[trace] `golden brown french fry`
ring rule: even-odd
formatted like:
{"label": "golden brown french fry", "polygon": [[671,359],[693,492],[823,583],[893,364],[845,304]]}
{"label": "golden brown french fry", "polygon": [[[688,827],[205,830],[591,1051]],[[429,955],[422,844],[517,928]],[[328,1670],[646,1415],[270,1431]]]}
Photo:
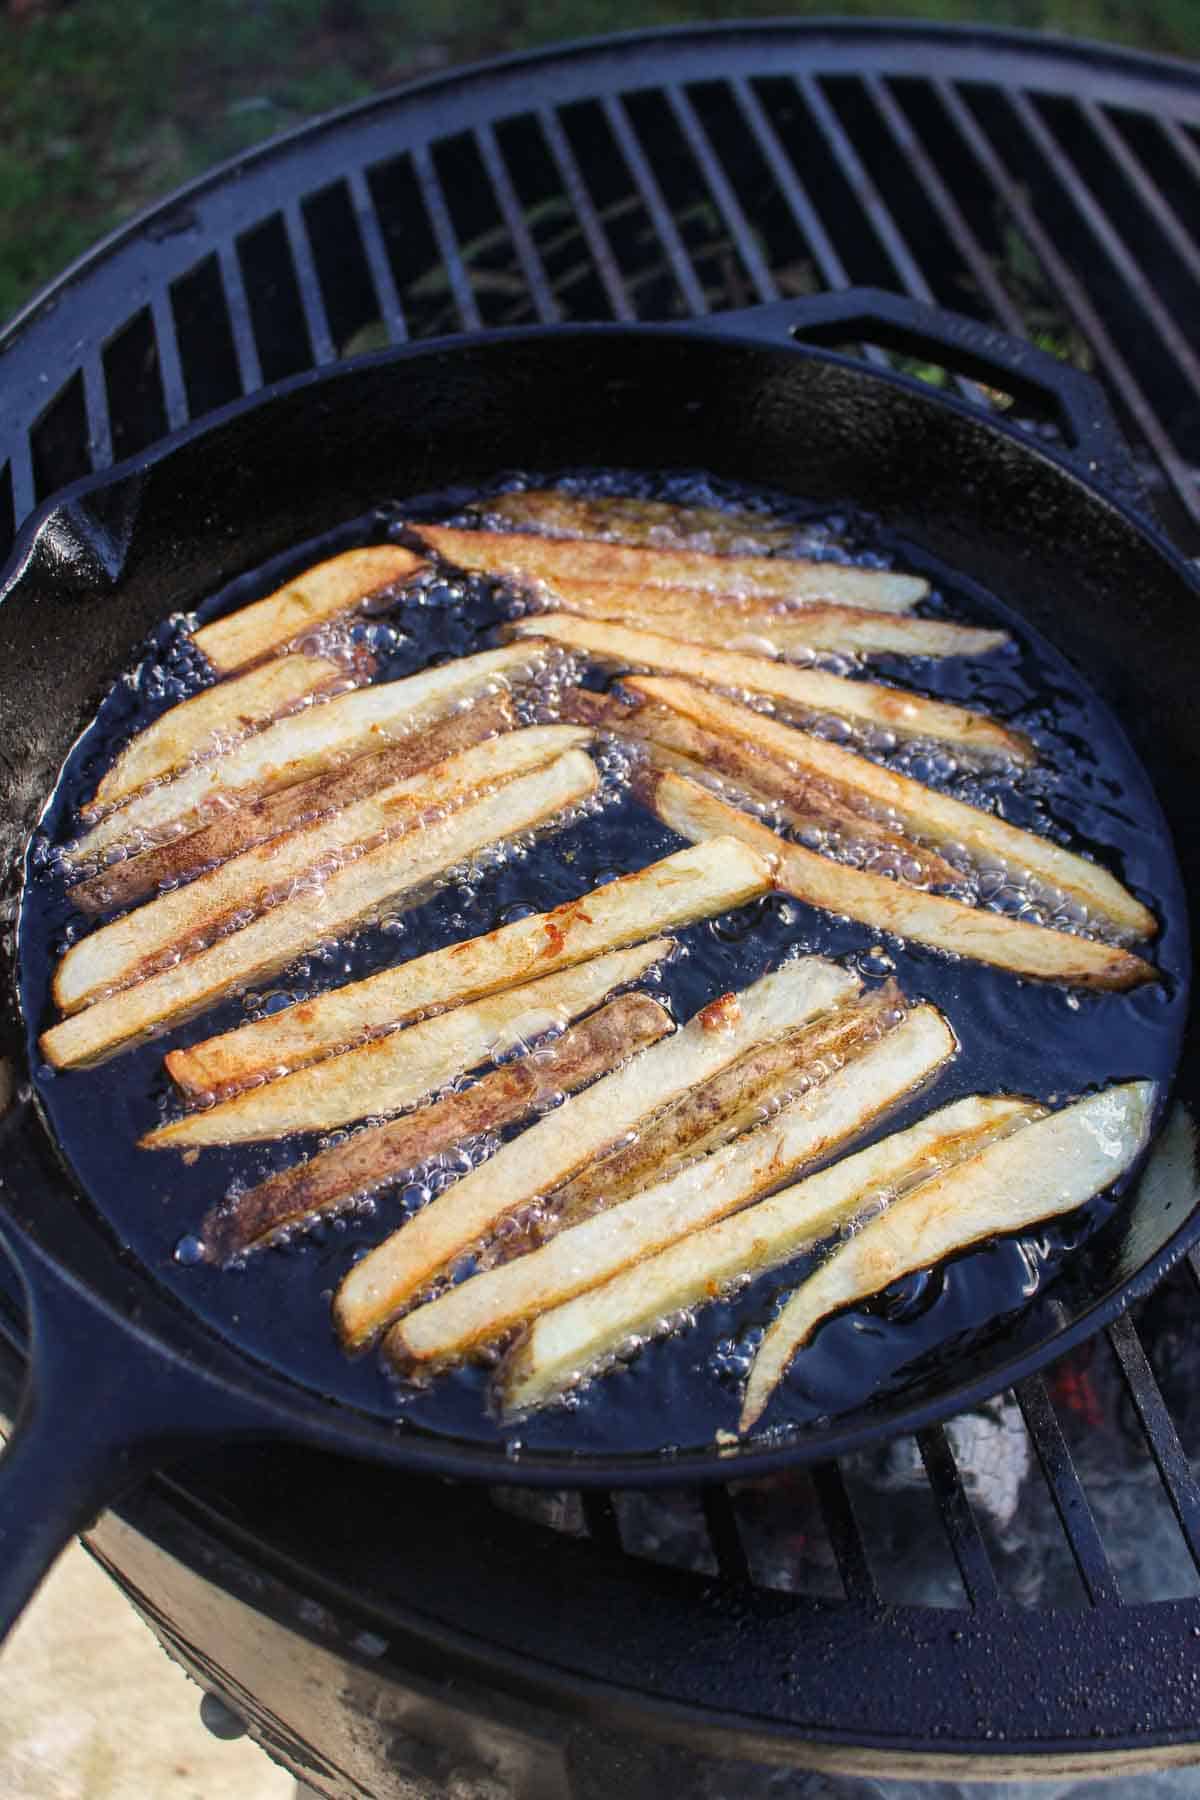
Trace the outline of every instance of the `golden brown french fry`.
{"label": "golden brown french fry", "polygon": [[906,1273],[931,1266],[994,1234],[1011,1233],[1074,1209],[1118,1179],[1139,1156],[1148,1139],[1155,1092],[1153,1083],[1141,1081],[1110,1087],[1030,1124],[914,1187],[842,1245],[796,1291],[767,1331],[750,1373],[740,1423],[742,1433],[752,1429],[795,1354],[827,1315],[876,1293]]}
{"label": "golden brown french fry", "polygon": [[772,877],[763,859],[733,838],[686,848],[631,875],[604,884],[575,901],[429,953],[227,1033],[170,1053],[165,1062],[174,1081],[191,1097],[220,1095],[287,1070],[300,1068],[376,1032],[400,1025],[429,1009],[456,1005],[571,965],[608,950],[730,910],[770,890]]}
{"label": "golden brown french fry", "polygon": [[725,555],[765,555],[786,549],[796,537],[796,529],[757,512],[652,501],[621,495],[586,497],[558,490],[529,490],[503,493],[474,504],[471,510],[519,527],[529,527],[550,536],[612,541],[662,549],[689,548]]}
{"label": "golden brown french fry", "polygon": [[443,822],[386,843],[331,875],[322,888],[282,901],[257,920],[178,964],[51,1027],[41,1038],[42,1053],[55,1068],[89,1064],[157,1028],[199,1013],[238,986],[279,971],[316,943],[352,929],[406,898],[409,905],[439,876],[490,844],[546,824],[563,810],[589,797],[599,785],[596,770],[586,753],[576,750],[465,805]]}
{"label": "golden brown french fry", "polygon": [[768,717],[723,696],[684,681],[633,676],[627,686],[649,702],[665,707],[736,748],[745,757],[760,757],[792,771],[798,778],[831,784],[848,799],[888,810],[906,830],[942,846],[959,845],[975,857],[999,859],[1059,888],[1120,929],[1144,938],[1157,930],[1155,916],[1103,868],[1058,845],[833,744]]}
{"label": "golden brown french fry", "polygon": [[303,879],[319,879],[373,846],[452,810],[477,794],[545,764],[569,749],[583,746],[591,735],[585,727],[537,726],[483,741],[440,764],[380,787],[334,814],[247,850],[185,886],[162,895],[72,944],[61,958],[54,976],[54,999],[63,1012],[72,1012],[155,972],[166,957],[192,953],[223,932],[236,928]]}
{"label": "golden brown french fry", "polygon": [[785,840],[702,785],[673,772],[648,770],[635,783],[640,796],[672,829],[696,842],[710,835],[736,834],[766,857],[774,857],[777,885],[811,905],[888,933],[1030,977],[1095,988],[1124,989],[1157,979],[1155,967],[1125,949],[969,906],[948,896],[920,892],[885,877],[841,864]]}
{"label": "golden brown french fry", "polygon": [[613,543],[559,540],[530,534],[467,530],[423,524],[412,527],[429,549],[459,568],[553,584],[558,579],[636,583],[649,586],[687,587],[715,594],[741,594],[785,600],[820,601],[903,613],[928,593],[928,583],[916,577],[810,559],[718,556],[695,551],[640,548]]}
{"label": "golden brown french fry", "polygon": [[857,978],[820,958],[790,961],[739,995],[721,995],[695,1015],[680,1031],[574,1098],[501,1147],[489,1163],[462,1178],[359,1262],[344,1279],[334,1302],[335,1322],[344,1343],[352,1349],[370,1339],[469,1247],[491,1232],[508,1215],[569,1177],[594,1156],[614,1145],[641,1120],[743,1053],[753,1043],[785,1032],[858,990]]}
{"label": "golden brown french fry", "polygon": [[454,1145],[523,1119],[558,1095],[575,1091],[667,1034],[673,1028],[666,1009],[643,993],[634,993],[614,999],[543,1048],[486,1073],[470,1087],[449,1094],[387,1124],[370,1127],[220,1203],[207,1215],[199,1235],[208,1261],[223,1264],[265,1243],[280,1231],[392,1183]]}
{"label": "golden brown french fry", "polygon": [[728,650],[780,657],[804,657],[816,649],[862,655],[890,653],[923,657],[981,656],[1009,643],[1006,633],[859,607],[762,601],[733,596],[710,597],[688,588],[654,588],[624,583],[556,579],[548,589],[550,605],[592,619],[624,622],[647,631]]}
{"label": "golden brown french fry", "polygon": [[862,1131],[945,1062],[956,1049],[954,1036],[936,1009],[922,1005],[875,1042],[859,1045],[847,1064],[783,1107],[775,1118],[671,1178],[559,1234],[537,1251],[468,1279],[400,1320],[385,1340],[387,1353],[400,1364],[441,1364],[600,1283],[744,1205],[776,1185],[794,1170]]}
{"label": "golden brown french fry", "polygon": [[629,1337],[654,1330],[662,1319],[719,1298],[731,1280],[781,1265],[849,1223],[880,1200],[977,1151],[983,1143],[1022,1128],[1040,1109],[1019,1099],[971,1097],[955,1103],[767,1199],[701,1229],[537,1318],[499,1371],[498,1387],[504,1412],[511,1417],[547,1403],[582,1378],[599,1371]]}
{"label": "golden brown french fry", "polygon": [[517,717],[510,694],[492,694],[377,753],[362,756],[341,768],[285,788],[223,814],[203,828],[110,866],[70,890],[71,902],[81,910],[91,913],[128,906],[148,894],[176,886],[256,846],[354,803],[385,786],[443,762],[474,745],[516,728]]}
{"label": "golden brown french fry", "polygon": [[358,685],[370,671],[369,659],[362,661],[356,671],[322,656],[296,654],[279,657],[229,681],[220,681],[167,710],[126,745],[97,786],[91,806],[108,808],[155,780],[175,772],[180,766],[220,753],[257,728],[298,707],[306,698],[339,685]]}
{"label": "golden brown french fry", "polygon": [[354,758],[381,749],[467,701],[529,671],[543,659],[536,644],[530,653],[512,645],[431,668],[408,678],[357,690],[273,723],[227,753],[186,769],[166,784],[139,793],[88,830],[68,854],[73,863],[91,861],[127,842],[137,851],[201,825],[220,811],[329,771]]}
{"label": "golden brown french fry", "polygon": [[599,1005],[613,988],[638,979],[673,948],[670,938],[612,952],[519,987],[466,1004],[298,1071],[157,1128],[140,1139],[141,1148],[166,1149],[262,1140],[339,1127],[362,1118],[400,1112],[469,1070]]}
{"label": "golden brown french fry", "polygon": [[974,755],[999,756],[1026,763],[1035,759],[1028,741],[985,715],[896,688],[796,667],[760,656],[721,651],[621,625],[551,613],[512,622],[506,629],[511,637],[538,636],[621,669],[650,669],[688,677],[703,684],[764,694],[811,713],[829,714],[903,735],[949,743]]}
{"label": "golden brown french fry", "polygon": [[216,671],[226,674],[256,662],[322,624],[355,609],[382,592],[410,581],[426,564],[401,546],[385,545],[349,551],[315,565],[271,595],[194,631],[193,640]]}

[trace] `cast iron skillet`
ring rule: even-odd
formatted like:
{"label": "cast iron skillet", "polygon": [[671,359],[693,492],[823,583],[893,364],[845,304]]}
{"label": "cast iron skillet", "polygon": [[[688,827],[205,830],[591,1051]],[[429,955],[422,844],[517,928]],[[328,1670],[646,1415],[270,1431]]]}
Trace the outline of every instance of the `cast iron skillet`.
{"label": "cast iron skillet", "polygon": [[[547,328],[424,345],[280,384],[59,497],[23,534],[0,604],[0,825],[8,867],[18,870],[22,847],[73,740],[141,637],[173,609],[186,610],[241,571],[359,514],[378,496],[419,494],[514,467],[692,467],[830,502],[857,501],[935,557],[1006,596],[1074,662],[1122,720],[1171,820],[1188,892],[1200,891],[1200,842],[1189,826],[1200,779],[1200,656],[1193,621],[1200,581],[1147,520],[1133,469],[1098,388],[1051,359],[976,324],[876,293],[846,293],[678,326]],[[32,1097],[8,939],[0,999],[1,1237],[20,1270],[27,1302],[32,1371],[14,1439],[0,1466],[0,1626],[12,1622],[63,1542],[137,1477],[208,1440],[279,1437],[445,1476],[555,1484],[647,1484],[748,1476],[844,1451],[955,1414],[1058,1355],[1149,1289],[1200,1234],[1187,1129],[1102,1231],[1004,1333],[965,1355],[949,1353],[928,1379],[786,1441],[655,1454],[523,1454],[402,1429],[320,1396],[231,1346],[123,1254],[90,1201],[75,1191]],[[1038,448],[1018,429],[894,374],[816,346],[861,339],[925,354],[1055,412],[1070,448]],[[1195,1092],[1198,1060],[1189,1030],[1176,1106]]]}

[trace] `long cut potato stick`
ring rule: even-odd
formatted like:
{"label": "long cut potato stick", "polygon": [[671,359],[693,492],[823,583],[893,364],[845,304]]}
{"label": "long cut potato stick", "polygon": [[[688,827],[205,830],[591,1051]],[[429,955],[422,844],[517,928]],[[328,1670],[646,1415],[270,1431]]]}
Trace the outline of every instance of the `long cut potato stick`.
{"label": "long cut potato stick", "polygon": [[321,888],[282,901],[263,916],[177,965],[58,1023],[41,1036],[42,1053],[55,1068],[91,1063],[155,1029],[201,1012],[233,989],[281,970],[314,944],[352,929],[408,896],[408,905],[435,879],[488,845],[543,825],[596,791],[599,777],[587,753],[573,749],[550,764],[462,807],[442,823],[390,840],[332,875]]}
{"label": "long cut potato stick", "polygon": [[712,507],[698,507],[621,495],[587,497],[558,490],[523,490],[499,494],[474,504],[472,510],[488,518],[498,518],[518,527],[532,527],[546,535],[623,543],[663,549],[690,548],[720,555],[765,555],[787,549],[796,536],[796,528],[760,513]]}
{"label": "long cut potato stick", "polygon": [[915,1187],[838,1248],[798,1290],[769,1327],[750,1372],[740,1422],[742,1433],[754,1426],[792,1359],[825,1316],[874,1294],[907,1273],[933,1265],[992,1235],[1014,1232],[1076,1208],[1118,1179],[1133,1163],[1147,1143],[1156,1089],[1151,1082],[1139,1081],[1107,1088],[986,1147],[973,1157]]}
{"label": "long cut potato stick", "polygon": [[626,944],[730,910],[769,891],[773,876],[764,860],[735,837],[686,848],[630,875],[602,885],[574,901],[424,955],[227,1033],[170,1053],[165,1062],[174,1081],[190,1096],[222,1094],[284,1070],[302,1067],[381,1030],[393,1028],[430,1009],[458,1005]]}
{"label": "long cut potato stick", "polygon": [[858,991],[858,979],[820,958],[789,962],[739,995],[726,994],[709,1003],[677,1033],[551,1113],[501,1149],[487,1165],[466,1175],[349,1271],[335,1298],[334,1318],[344,1342],[351,1348],[368,1340],[466,1249],[489,1233],[510,1213],[567,1179],[595,1155],[611,1147],[642,1120],[744,1052],[753,1042],[780,1034]]}
{"label": "long cut potato stick", "polygon": [[912,938],[945,951],[1029,977],[1103,989],[1125,989],[1158,979],[1155,967],[1127,950],[967,905],[948,896],[920,892],[888,878],[841,864],[787,841],[700,784],[670,771],[645,771],[638,779],[638,793],[666,824],[694,842],[716,834],[735,834],[774,862],[777,885],[808,904],[902,938]]}
{"label": "long cut potato stick", "polygon": [[485,1073],[478,1081],[386,1124],[370,1127],[298,1164],[278,1172],[211,1209],[199,1233],[207,1260],[222,1264],[254,1248],[289,1226],[329,1211],[403,1177],[448,1148],[520,1120],[561,1094],[574,1092],[670,1032],[673,1024],[662,1005],[641,992],[617,997],[546,1046]]}
{"label": "long cut potato stick", "polygon": [[345,1125],[362,1118],[402,1111],[472,1068],[569,1021],[602,1001],[614,987],[636,980],[674,947],[668,938],[617,951],[446,1012],[156,1128],[140,1140],[141,1148],[179,1148],[269,1139]]}
{"label": "long cut potato stick", "polygon": [[420,559],[398,545],[387,545],[352,550],[317,564],[269,596],[194,631],[193,640],[217,672],[225,674],[255,662],[320,625],[354,609],[382,591],[411,580],[425,565]]}
{"label": "long cut potato stick", "polygon": [[385,1350],[400,1363],[443,1363],[592,1287],[747,1204],[789,1176],[798,1166],[822,1156],[861,1131],[935,1071],[955,1051],[954,1035],[934,1007],[922,1006],[875,1042],[859,1048],[846,1065],[782,1108],[774,1119],[672,1177],[567,1230],[530,1254],[470,1278],[405,1317],[389,1332]]}
{"label": "long cut potato stick", "polygon": [[975,1152],[994,1137],[1021,1129],[1040,1109],[1019,1099],[970,1097],[945,1107],[912,1126],[728,1217],[700,1229],[538,1317],[501,1368],[497,1383],[504,1412],[510,1416],[544,1404],[602,1367],[629,1337],[653,1330],[660,1320],[719,1298],[732,1280],[784,1264],[902,1189]]}
{"label": "long cut potato stick", "polygon": [[451,810],[472,796],[545,764],[566,750],[585,744],[590,734],[580,727],[536,726],[484,741],[435,766],[386,784],[333,814],[251,848],[185,886],[162,895],[72,944],[60,960],[54,978],[54,998],[63,1011],[75,1011],[99,995],[129,985],[161,965],[164,953],[188,953],[257,912],[298,881],[318,871],[328,872],[362,851]]}
{"label": "long cut potato stick", "polygon": [[1155,916],[1102,867],[1054,843],[818,737],[775,720],[691,682],[635,676],[626,685],[638,695],[736,747],[743,758],[757,757],[794,772],[797,776],[831,784],[847,796],[890,812],[906,830],[942,846],[960,845],[976,857],[999,858],[1059,888],[1122,929],[1145,938],[1157,930]]}
{"label": "long cut potato stick", "polygon": [[617,624],[550,613],[515,621],[506,628],[511,637],[538,636],[623,669],[648,669],[683,676],[711,686],[758,692],[810,712],[831,715],[905,735],[951,743],[973,754],[998,755],[1027,764],[1035,758],[1028,741],[985,715],[901,689],[797,667],[765,657],[718,650]]}
{"label": "long cut potato stick", "polygon": [[424,544],[457,567],[532,581],[553,582],[560,578],[691,588],[715,594],[743,594],[801,601],[823,601],[902,613],[930,591],[922,578],[807,559],[718,556],[696,551],[639,548],[612,543],[558,540],[532,534],[466,530],[423,524],[412,527]]}

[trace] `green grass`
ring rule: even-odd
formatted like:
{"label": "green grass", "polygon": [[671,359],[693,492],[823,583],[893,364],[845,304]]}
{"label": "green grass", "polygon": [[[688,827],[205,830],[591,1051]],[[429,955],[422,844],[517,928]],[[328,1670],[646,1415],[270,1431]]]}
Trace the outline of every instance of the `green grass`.
{"label": "green grass", "polygon": [[[431,0],[408,8],[386,0],[185,0],[79,0],[64,6],[43,0],[44,10],[6,12],[0,33],[0,319],[97,237],[185,179],[309,117],[421,73],[541,43],[618,29],[695,22],[727,16],[772,17],[785,10],[780,0],[673,3],[666,0],[546,0],[536,9],[510,0]],[[931,0],[918,4],[833,0],[827,5],[792,4],[789,16],[922,17],[936,21],[1012,25],[1112,40],[1179,55],[1200,56],[1200,8],[1194,0]]]}

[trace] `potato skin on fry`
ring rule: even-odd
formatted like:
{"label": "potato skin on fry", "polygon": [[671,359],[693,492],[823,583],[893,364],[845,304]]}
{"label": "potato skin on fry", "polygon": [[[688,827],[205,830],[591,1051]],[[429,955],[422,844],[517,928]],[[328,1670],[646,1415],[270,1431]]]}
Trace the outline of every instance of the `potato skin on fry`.
{"label": "potato skin on fry", "polygon": [[532,528],[548,536],[591,539],[662,549],[688,548],[720,555],[765,555],[786,549],[796,535],[793,527],[756,512],[676,504],[621,495],[587,497],[557,489],[544,490],[526,489],[495,495],[471,508],[486,518],[499,518],[522,529]]}

